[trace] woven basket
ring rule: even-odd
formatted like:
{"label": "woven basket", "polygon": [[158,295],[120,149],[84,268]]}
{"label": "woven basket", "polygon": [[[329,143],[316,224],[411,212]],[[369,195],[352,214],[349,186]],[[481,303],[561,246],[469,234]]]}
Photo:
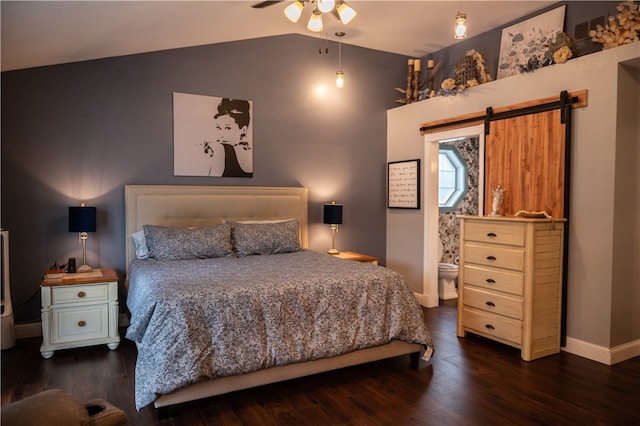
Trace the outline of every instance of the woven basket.
{"label": "woven basket", "polygon": [[480,83],[481,82],[479,72],[474,58],[470,56],[464,56],[457,60],[455,68],[455,77],[456,85],[462,85],[466,86],[468,81],[475,79]]}

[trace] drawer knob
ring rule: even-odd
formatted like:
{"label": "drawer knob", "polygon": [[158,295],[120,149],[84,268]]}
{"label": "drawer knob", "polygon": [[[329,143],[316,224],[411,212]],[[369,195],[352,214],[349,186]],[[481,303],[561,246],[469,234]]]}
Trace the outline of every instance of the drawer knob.
{"label": "drawer knob", "polygon": [[495,307],[495,303],[490,301],[486,301],[488,302],[484,303],[488,306],[493,307]]}
{"label": "drawer knob", "polygon": [[495,233],[491,232],[489,233],[487,233],[487,237],[492,238],[494,238],[498,236]]}
{"label": "drawer knob", "polygon": [[486,328],[490,330],[494,330],[495,328],[494,326],[490,324],[486,324],[485,327]]}
{"label": "drawer knob", "polygon": [[87,326],[86,325],[86,321],[85,321],[82,320],[78,322],[78,326],[81,327]]}
{"label": "drawer knob", "polygon": [[82,298],[86,296],[86,293],[83,291],[79,291],[77,294],[78,297]]}
{"label": "drawer knob", "polygon": [[491,278],[488,278],[487,280],[486,278],[486,282],[490,284],[494,284],[497,282],[493,279]]}
{"label": "drawer knob", "polygon": [[496,257],[494,256],[487,256],[486,259],[491,261],[495,261],[496,259]]}

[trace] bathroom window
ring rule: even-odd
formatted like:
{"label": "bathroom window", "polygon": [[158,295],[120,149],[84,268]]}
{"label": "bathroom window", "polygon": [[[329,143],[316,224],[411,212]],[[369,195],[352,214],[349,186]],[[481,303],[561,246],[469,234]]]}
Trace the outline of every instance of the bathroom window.
{"label": "bathroom window", "polygon": [[466,193],[467,189],[466,178],[467,174],[466,165],[460,154],[454,146],[445,144],[440,144],[439,149],[439,166],[438,187],[439,185],[438,198],[439,208],[441,212],[453,212],[459,203]]}

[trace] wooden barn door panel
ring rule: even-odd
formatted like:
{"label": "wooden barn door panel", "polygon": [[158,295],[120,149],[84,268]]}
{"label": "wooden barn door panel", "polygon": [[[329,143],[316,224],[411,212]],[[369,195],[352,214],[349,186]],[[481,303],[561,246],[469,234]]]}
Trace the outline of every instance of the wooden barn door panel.
{"label": "wooden barn door panel", "polygon": [[505,189],[501,215],[513,215],[520,210],[540,212],[545,211],[553,217],[564,217],[565,183],[565,124],[561,123],[561,110],[555,110],[490,121],[490,132],[485,138],[485,202],[484,211],[489,213],[492,209],[493,191],[499,183]]}

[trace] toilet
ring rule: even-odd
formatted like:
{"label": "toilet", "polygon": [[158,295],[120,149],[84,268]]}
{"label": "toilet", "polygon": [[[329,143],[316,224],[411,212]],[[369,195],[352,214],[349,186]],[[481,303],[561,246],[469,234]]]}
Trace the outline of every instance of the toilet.
{"label": "toilet", "polygon": [[[454,299],[458,297],[455,281],[458,276],[458,265],[447,263],[438,263],[438,292],[439,298],[445,300]],[[441,261],[443,253],[443,244],[439,237],[438,257]]]}

